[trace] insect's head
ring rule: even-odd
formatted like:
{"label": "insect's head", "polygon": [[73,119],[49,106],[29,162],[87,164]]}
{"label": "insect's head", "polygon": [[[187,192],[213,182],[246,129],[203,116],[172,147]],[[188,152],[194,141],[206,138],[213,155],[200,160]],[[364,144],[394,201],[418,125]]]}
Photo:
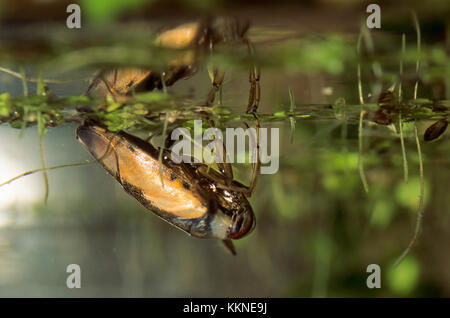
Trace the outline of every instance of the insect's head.
{"label": "insect's head", "polygon": [[208,237],[224,240],[231,239],[239,239],[251,233],[257,223],[252,209],[246,198],[245,200],[240,201],[237,209],[231,209],[219,206],[215,213],[210,214],[208,218],[209,230]]}

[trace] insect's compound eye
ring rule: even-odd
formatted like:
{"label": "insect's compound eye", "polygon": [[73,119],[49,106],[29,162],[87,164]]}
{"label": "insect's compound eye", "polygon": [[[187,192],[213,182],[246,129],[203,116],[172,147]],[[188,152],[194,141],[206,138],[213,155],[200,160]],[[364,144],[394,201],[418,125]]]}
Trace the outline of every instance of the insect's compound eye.
{"label": "insect's compound eye", "polygon": [[237,214],[233,217],[233,222],[230,230],[230,234],[229,235],[231,239],[238,239],[248,234],[252,231],[255,226],[256,222],[253,212],[254,211],[248,210],[244,211],[244,212]]}

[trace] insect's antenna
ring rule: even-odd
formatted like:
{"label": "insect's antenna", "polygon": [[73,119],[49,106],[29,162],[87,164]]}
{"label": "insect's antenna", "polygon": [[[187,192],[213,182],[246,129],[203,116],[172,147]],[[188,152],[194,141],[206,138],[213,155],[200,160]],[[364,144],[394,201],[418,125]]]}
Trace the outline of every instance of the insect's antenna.
{"label": "insect's antenna", "polygon": [[26,176],[39,172],[54,170],[56,169],[68,167],[83,166],[89,165],[94,163],[98,161],[97,160],[93,160],[93,161],[84,162],[82,163],[64,164],[45,168],[41,168],[27,171],[16,176],[2,183],[0,183],[0,187],[1,187],[19,179]]}

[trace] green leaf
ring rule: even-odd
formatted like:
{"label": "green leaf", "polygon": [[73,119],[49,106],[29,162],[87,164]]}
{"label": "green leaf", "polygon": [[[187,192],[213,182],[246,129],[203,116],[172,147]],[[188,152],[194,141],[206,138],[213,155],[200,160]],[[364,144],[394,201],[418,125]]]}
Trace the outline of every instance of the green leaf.
{"label": "green leaf", "polygon": [[390,289],[397,294],[401,296],[405,296],[411,293],[417,285],[419,279],[420,269],[420,265],[418,261],[414,256],[411,255],[406,258],[396,267],[391,267],[388,272],[388,284]]}

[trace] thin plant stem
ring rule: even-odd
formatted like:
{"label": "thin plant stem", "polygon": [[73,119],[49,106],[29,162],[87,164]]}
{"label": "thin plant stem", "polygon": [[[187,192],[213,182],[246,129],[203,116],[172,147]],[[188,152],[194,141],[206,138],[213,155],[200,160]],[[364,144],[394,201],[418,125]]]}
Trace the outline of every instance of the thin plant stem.
{"label": "thin plant stem", "polygon": [[61,168],[71,167],[80,166],[84,166],[92,164],[98,161],[94,160],[94,161],[84,162],[85,163],[66,164],[49,167],[30,170],[22,173],[2,183],[0,183],[0,187],[4,186],[22,178],[23,177],[39,172],[44,172]]}
{"label": "thin plant stem", "polygon": [[400,79],[399,80],[398,95],[398,99],[399,103],[402,102],[402,87],[403,69],[403,65],[405,52],[406,40],[405,34],[403,32],[402,37],[402,52],[400,62],[399,71],[399,75]]}
{"label": "thin plant stem", "polygon": [[22,80],[23,89],[24,93],[24,96],[28,96],[28,88],[25,72],[23,68],[20,68],[20,77]]}
{"label": "thin plant stem", "polygon": [[[416,67],[416,71],[418,77],[419,73],[420,65],[421,43],[421,34],[420,27],[417,15],[415,11],[412,11],[412,16],[414,24],[417,37],[417,52]],[[414,88],[414,99],[417,99],[419,80],[416,80],[416,82]]]}
{"label": "thin plant stem", "polygon": [[358,165],[361,182],[362,182],[365,192],[368,193],[369,189],[367,181],[364,170],[363,162],[362,158],[363,144],[363,118],[364,114],[363,110],[364,100],[362,88],[361,75],[361,65],[359,59],[360,59],[361,43],[362,36],[363,30],[363,24],[362,24],[358,39],[357,46],[358,63],[357,66],[358,88],[360,104],[359,128],[358,133],[359,148],[358,157]]}
{"label": "thin plant stem", "polygon": [[407,159],[405,146],[403,132],[403,126],[401,112],[399,115],[399,124],[400,138],[402,154],[403,161],[404,179],[405,182],[408,182],[408,163]]}
{"label": "thin plant stem", "polygon": [[375,48],[374,44],[370,30],[366,27],[362,25],[362,36],[365,41],[365,45],[367,50],[371,56],[372,60],[371,65],[373,74],[374,74],[376,79],[375,83],[372,87],[372,94],[376,99],[380,95],[382,88],[382,82],[383,71],[380,62],[375,59]]}
{"label": "thin plant stem", "polygon": [[417,147],[419,163],[420,177],[420,186],[419,205],[418,209],[415,230],[413,236],[408,246],[394,264],[394,267],[398,265],[408,254],[414,245],[418,238],[421,227],[424,211],[424,190],[425,186],[424,181],[424,175],[423,162],[422,153],[418,133],[417,124],[414,127],[415,134],[415,138]]}
{"label": "thin plant stem", "polygon": [[[26,106],[24,106],[23,111],[23,117],[21,126],[21,130],[19,134],[19,138],[21,138],[23,135],[24,131],[26,127],[27,122],[26,122],[28,115],[28,107]],[[24,92],[24,96],[28,96],[28,86],[27,84],[25,72],[23,68],[20,68],[20,74],[18,74],[22,81],[23,90]]]}
{"label": "thin plant stem", "polygon": [[[399,124],[400,138],[402,154],[403,163],[404,177],[404,181],[408,183],[408,164],[406,154],[403,131],[402,115],[403,114],[399,113]],[[402,89],[403,67],[404,59],[406,44],[406,37],[404,33],[402,35],[402,53],[400,61],[399,72],[400,81],[399,79],[398,98],[398,102],[401,103],[402,101]]]}
{"label": "thin plant stem", "polygon": [[45,159],[44,155],[43,142],[43,137],[45,130],[45,128],[41,112],[38,112],[38,124],[39,140],[39,144],[40,158],[43,171],[43,176],[45,188],[44,200],[44,204],[46,205],[48,200],[49,190],[48,175],[47,175]]}
{"label": "thin plant stem", "polygon": [[[416,242],[421,228],[424,211],[424,190],[425,186],[424,181],[424,173],[422,153],[419,139],[418,132],[417,122],[415,120],[414,127],[415,137],[417,148],[419,162],[420,184],[419,204],[417,214],[416,225],[414,233],[412,238],[408,246],[402,254],[393,265],[396,266],[406,257]],[[417,51],[416,70],[417,76],[419,71],[420,63],[420,55],[421,41],[420,28],[417,15],[413,10],[412,14],[413,20],[415,26],[417,37]],[[415,85],[414,92],[414,100],[417,100],[418,80],[417,80]]]}
{"label": "thin plant stem", "polygon": [[160,175],[162,186],[164,187],[163,169],[162,160],[163,153],[164,149],[167,131],[168,121],[169,115],[170,114],[166,113],[163,127],[161,143],[158,160],[160,164]]}
{"label": "thin plant stem", "polygon": [[[27,82],[32,82],[37,83],[41,80],[38,78],[24,77],[21,73],[13,71],[9,69],[4,67],[0,67],[0,72],[2,72],[6,73],[15,77],[26,81]],[[44,83],[57,84],[62,84],[71,82],[79,80],[85,80],[91,78],[91,76],[82,76],[84,77],[80,77],[66,80],[45,79],[41,79]]]}
{"label": "thin plant stem", "polygon": [[[295,130],[295,126],[296,122],[295,118],[292,115],[289,117],[290,121],[290,143],[293,144],[294,140]],[[291,88],[289,88],[290,104],[290,113],[293,114],[295,110],[295,103],[293,93]]]}

